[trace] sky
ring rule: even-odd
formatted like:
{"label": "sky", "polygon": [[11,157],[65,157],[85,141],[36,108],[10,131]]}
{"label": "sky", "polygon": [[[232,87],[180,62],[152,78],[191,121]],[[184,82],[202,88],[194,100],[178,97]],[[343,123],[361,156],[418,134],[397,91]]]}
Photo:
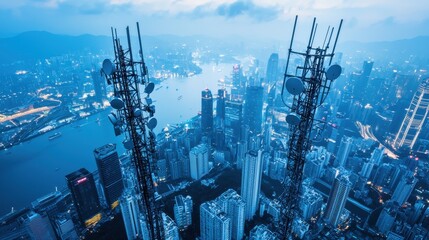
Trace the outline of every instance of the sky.
{"label": "sky", "polygon": [[170,34],[177,35],[205,35],[217,37],[236,37],[248,39],[272,39],[279,40],[289,38],[295,15],[299,15],[298,29],[309,30],[313,18],[317,17],[320,29],[325,29],[329,26],[338,26],[340,19],[344,19],[341,40],[346,41],[355,40],[363,42],[393,40],[416,37],[422,35],[429,35],[429,2],[425,0],[250,0],[246,1],[240,0],[10,0],[1,0],[0,5],[0,37],[8,37],[27,31],[47,31],[58,34],[79,35],[83,34],[104,35],[109,35],[111,26],[121,29],[128,25],[133,25],[136,21],[140,22],[143,34],[150,35]]}

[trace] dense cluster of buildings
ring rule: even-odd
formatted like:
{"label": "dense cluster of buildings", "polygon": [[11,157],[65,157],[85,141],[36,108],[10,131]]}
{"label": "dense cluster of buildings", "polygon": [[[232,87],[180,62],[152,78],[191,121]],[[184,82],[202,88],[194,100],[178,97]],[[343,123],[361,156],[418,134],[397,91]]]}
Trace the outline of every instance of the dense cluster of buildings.
{"label": "dense cluster of buildings", "polygon": [[[303,181],[298,202],[299,213],[292,225],[294,238],[309,239],[318,236],[323,239],[366,238],[407,239],[427,239],[429,220],[428,164],[429,122],[429,78],[418,74],[397,72],[388,76],[371,61],[364,61],[361,70],[345,72],[332,89],[332,93],[316,113],[317,123],[312,135],[313,146],[306,156]],[[186,231],[197,231],[192,235],[202,240],[229,239],[278,239],[276,224],[280,219],[282,209],[278,200],[282,193],[282,184],[287,180],[287,154],[288,126],[284,120],[290,111],[283,103],[290,97],[280,95],[282,80],[278,54],[273,53],[269,58],[265,76],[261,77],[257,63],[245,70],[239,65],[234,65],[228,88],[223,86],[214,95],[209,88],[201,91],[201,114],[185,124],[163,129],[158,137],[156,163],[158,184],[171,187],[181,181],[188,183],[179,190],[159,191],[159,199],[172,199],[173,207],[171,214],[163,213],[165,239],[178,239]],[[127,157],[119,158],[114,145],[109,144],[94,150],[98,171],[93,174],[82,168],[66,176],[68,191],[55,193],[37,201],[27,212],[17,212],[2,219],[11,230],[16,225],[20,231],[0,231],[9,233],[4,239],[10,239],[24,232],[36,239],[62,238],[73,239],[88,231],[96,231],[109,217],[121,212],[127,239],[147,239],[147,226],[136,189],[136,180],[131,162]],[[190,195],[180,190],[192,188],[198,182],[208,194],[214,192],[225,168],[235,169],[241,178],[236,180],[238,187],[222,189],[221,193],[205,202],[199,195]],[[263,181],[272,186],[270,191],[262,187]]]}

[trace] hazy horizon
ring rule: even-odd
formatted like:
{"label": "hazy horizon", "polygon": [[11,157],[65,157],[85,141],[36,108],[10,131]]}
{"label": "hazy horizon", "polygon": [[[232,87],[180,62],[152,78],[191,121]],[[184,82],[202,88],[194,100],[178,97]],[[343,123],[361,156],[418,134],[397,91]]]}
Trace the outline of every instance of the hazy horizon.
{"label": "hazy horizon", "polygon": [[417,0],[412,4],[396,0],[392,1],[382,0],[377,2],[366,0],[357,2],[349,0],[321,1],[308,0],[304,1],[283,1],[279,0],[269,1],[254,0],[250,1],[220,0],[211,1],[205,0],[200,1],[190,0],[167,0],[163,1],[147,0],[99,0],[93,1],[73,0],[18,0],[11,2],[0,2],[0,37],[11,37],[27,31],[47,31],[55,34],[72,35],[80,35],[87,34],[109,36],[111,25],[120,29],[139,21],[142,27],[142,34],[151,36],[164,35],[192,36],[197,35],[222,38],[242,37],[240,39],[288,40],[292,28],[295,15],[299,15],[299,29],[308,30],[313,17],[317,17],[320,27],[320,31],[325,31],[328,26],[337,27],[341,19],[345,19],[340,40],[345,42],[353,40],[361,42],[388,41],[413,38],[419,36],[429,35],[429,19],[426,15],[429,9],[429,5],[423,0]]}

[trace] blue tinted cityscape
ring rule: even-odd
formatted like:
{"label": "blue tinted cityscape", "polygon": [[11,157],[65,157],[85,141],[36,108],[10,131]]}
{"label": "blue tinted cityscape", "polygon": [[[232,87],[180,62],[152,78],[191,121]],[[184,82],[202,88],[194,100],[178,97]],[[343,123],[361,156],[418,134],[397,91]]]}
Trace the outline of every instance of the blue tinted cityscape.
{"label": "blue tinted cityscape", "polygon": [[422,0],[417,0],[413,6],[399,1],[301,1],[178,1],[100,0],[92,2],[64,0],[22,0],[0,4],[0,230],[0,239],[106,239],[177,240],[184,239],[217,240],[356,239],[418,240],[429,239],[429,22],[426,15],[429,5]]}

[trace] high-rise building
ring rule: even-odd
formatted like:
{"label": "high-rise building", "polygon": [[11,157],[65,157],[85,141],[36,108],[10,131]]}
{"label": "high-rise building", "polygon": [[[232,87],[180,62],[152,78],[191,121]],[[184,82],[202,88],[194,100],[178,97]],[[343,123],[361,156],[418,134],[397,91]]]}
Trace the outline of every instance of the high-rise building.
{"label": "high-rise building", "polygon": [[336,158],[334,162],[334,166],[337,167],[344,167],[346,163],[352,147],[353,143],[353,139],[349,137],[344,136],[341,140],[341,142],[337,153]]}
{"label": "high-rise building", "polygon": [[262,171],[262,150],[257,151],[253,150],[247,153],[245,159],[243,163],[241,185],[241,196],[246,204],[245,216],[246,220],[251,220],[256,212],[259,204],[259,197],[261,185]]}
{"label": "high-rise building", "polygon": [[[56,237],[53,229],[49,219],[47,216],[41,216],[40,214],[32,212],[28,215],[28,219],[26,219],[25,223],[27,227],[27,231],[29,235],[31,238],[29,239],[40,240],[52,240],[56,239]],[[12,239],[16,239],[14,238],[9,238]]]}
{"label": "high-rise building", "polygon": [[190,170],[191,178],[197,180],[201,178],[206,174],[209,172],[209,147],[205,144],[200,144],[191,149],[190,154],[189,152],[190,166]]}
{"label": "high-rise building", "polygon": [[244,109],[244,124],[249,126],[250,130],[253,134],[257,134],[261,133],[263,102],[263,87],[257,86],[251,86],[246,88],[246,93]]}
{"label": "high-rise building", "polygon": [[210,134],[212,132],[213,128],[213,99],[211,91],[208,89],[206,89],[202,91],[201,110],[201,126],[202,132],[206,134]]}
{"label": "high-rise building", "polygon": [[369,77],[371,73],[374,62],[370,61],[364,61],[361,73],[356,74],[354,80],[355,84],[354,85],[354,93],[355,99],[356,99],[360,101],[366,97],[364,94],[369,82]]}
{"label": "high-rise building", "polygon": [[402,122],[401,126],[392,143],[392,147],[397,150],[402,147],[408,147],[412,149],[418,138],[423,126],[425,121],[428,116],[429,108],[429,78],[423,81],[420,85],[417,91],[414,95],[412,100],[407,110],[405,117]]}
{"label": "high-rise building", "polygon": [[122,215],[123,220],[125,227],[127,239],[138,239],[142,235],[139,216],[140,214],[137,196],[131,189],[126,189],[120,199],[120,204]]}
{"label": "high-rise building", "polygon": [[384,234],[386,234],[392,227],[395,221],[399,206],[396,202],[388,201],[385,205],[378,219],[377,218],[376,226],[379,231]]}
{"label": "high-rise building", "polygon": [[162,214],[164,235],[164,238],[162,239],[169,240],[180,240],[178,228],[176,225],[176,224],[167,214],[163,213]]}
{"label": "high-rise building", "polygon": [[301,197],[301,201],[299,202],[299,206],[302,212],[302,217],[306,220],[308,220],[315,216],[320,211],[323,204],[323,199],[322,195],[317,192],[313,189],[309,188],[306,188],[303,195]]}
{"label": "high-rise building", "polygon": [[71,214],[67,212],[56,216],[54,223],[54,225],[58,238],[62,240],[75,239],[79,239],[79,238],[75,229],[75,226],[72,220],[71,215]]}
{"label": "high-rise building", "polygon": [[193,202],[191,197],[189,196],[184,197],[183,195],[177,195],[179,196],[175,196],[174,213],[174,217],[178,227],[181,228],[185,228],[190,225],[192,224],[192,220]]}
{"label": "high-rise building", "polygon": [[231,220],[231,240],[242,240],[244,233],[245,211],[245,203],[237,192],[232,189],[229,189],[226,191],[215,200],[221,206],[223,210]]}
{"label": "high-rise building", "polygon": [[234,100],[239,100],[239,101],[243,100],[244,92],[244,90],[243,92],[246,82],[246,80],[243,74],[241,66],[236,64],[236,65],[233,66],[232,76],[232,80],[233,86],[231,89],[231,98]]}
{"label": "high-rise building", "polygon": [[228,143],[236,143],[240,138],[241,134],[241,130],[243,115],[243,105],[241,101],[226,101],[225,104],[225,120],[224,124],[225,134],[225,142]]}
{"label": "high-rise building", "polygon": [[218,93],[216,105],[216,116],[219,120],[220,119],[224,120],[225,116],[225,103],[227,96],[227,92],[225,88],[221,88],[223,89],[218,89]]}
{"label": "high-rise building", "polygon": [[94,154],[96,161],[99,173],[101,184],[102,182],[103,190],[106,200],[106,202],[111,209],[115,208],[119,204],[118,200],[121,195],[123,190],[123,186],[121,169],[118,155],[115,144],[107,144],[94,150]]}
{"label": "high-rise building", "polygon": [[209,201],[201,204],[200,209],[200,239],[205,240],[216,240],[220,239],[225,240],[231,240],[231,220],[223,210],[221,206],[218,205],[216,201]]}
{"label": "high-rise building", "polygon": [[334,183],[329,195],[329,196],[325,213],[325,218],[328,223],[335,226],[339,223],[340,217],[345,206],[349,193],[351,189],[352,185],[347,174],[342,174],[337,177],[334,181]]}
{"label": "high-rise building", "polygon": [[271,161],[269,161],[268,168],[268,176],[272,179],[283,181],[286,175],[287,159],[288,158],[275,158]]}
{"label": "high-rise building", "polygon": [[395,190],[393,193],[391,200],[394,201],[398,202],[399,205],[402,205],[407,201],[411,194],[417,182],[417,179],[413,176],[411,176],[407,175],[409,176],[404,176],[400,181]]}
{"label": "high-rise building", "polygon": [[360,175],[364,178],[369,179],[371,175],[371,173],[374,167],[374,162],[371,161],[367,161],[366,163],[365,161],[360,172]]}
{"label": "high-rise building", "polygon": [[371,155],[370,161],[377,165],[377,166],[380,165],[382,160],[384,156],[384,152],[385,148],[384,147],[378,148],[374,149],[373,153]]}
{"label": "high-rise building", "polygon": [[93,176],[89,171],[84,168],[80,169],[65,176],[69,188],[80,220],[83,225],[87,226],[94,225],[101,219],[101,215],[100,211],[101,209],[96,187],[95,182]]}
{"label": "high-rise building", "polygon": [[266,77],[266,83],[270,83],[270,84],[276,81],[277,81],[278,73],[278,69],[279,57],[278,53],[272,53],[269,58],[267,66]]}
{"label": "high-rise building", "polygon": [[100,73],[96,71],[92,71],[91,74],[93,81],[94,90],[95,94],[95,99],[98,103],[102,104],[103,100],[106,99],[106,86],[104,78],[102,77]]}
{"label": "high-rise building", "polygon": [[249,240],[278,240],[278,239],[275,234],[271,231],[270,231],[266,225],[257,225],[251,230],[249,236]]}

